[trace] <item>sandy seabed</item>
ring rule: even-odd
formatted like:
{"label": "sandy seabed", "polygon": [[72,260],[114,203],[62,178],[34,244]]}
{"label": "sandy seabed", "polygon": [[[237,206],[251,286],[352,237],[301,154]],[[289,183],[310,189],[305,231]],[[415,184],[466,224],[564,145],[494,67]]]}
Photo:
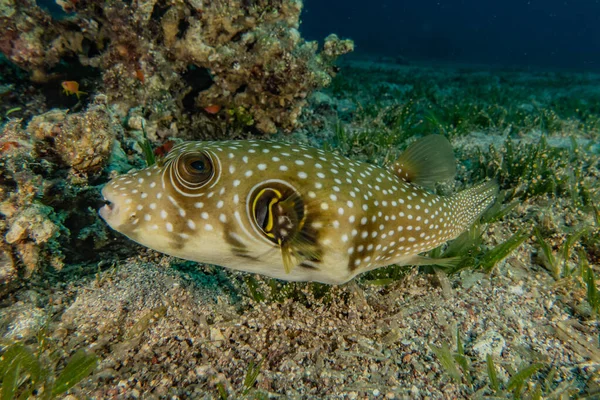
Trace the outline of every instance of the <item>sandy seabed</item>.
{"label": "sandy seabed", "polygon": [[[325,291],[325,296],[315,296],[311,284],[291,284],[303,299],[255,301],[249,293],[247,280],[250,275],[209,266],[185,267],[182,261],[147,250],[93,276],[61,283],[41,294],[32,288],[15,296],[19,301],[2,309],[10,322],[6,327],[6,338],[26,337],[49,313],[53,316],[48,331],[54,347],[67,353],[85,347],[99,356],[98,370],[71,390],[67,398],[168,399],[223,398],[226,391],[230,398],[430,398],[476,398],[493,395],[485,357],[490,353],[503,388],[516,371],[538,362],[543,366],[526,384],[529,388],[551,376],[543,395],[550,399],[575,393],[598,394],[600,353],[598,321],[591,317],[585,291],[569,279],[557,281],[531,257],[537,252],[531,239],[496,266],[491,275],[469,270],[450,276],[440,273],[425,273],[416,268],[402,280],[381,287],[361,278]],[[445,345],[456,354],[457,332],[470,362],[469,372],[454,380],[431,348]],[[517,230],[520,220],[511,219],[490,224],[484,232],[484,243],[499,244]],[[464,150],[476,142],[486,149],[491,137],[474,132],[453,141]],[[525,201],[516,208],[516,215],[526,215],[540,205],[534,201]],[[252,365],[260,367],[256,382],[249,387],[243,382]],[[269,293],[268,280],[254,275],[260,291]],[[569,139],[554,137],[557,145]],[[500,143],[505,139],[501,135],[493,137]],[[554,208],[559,212],[562,206],[558,200]]]}

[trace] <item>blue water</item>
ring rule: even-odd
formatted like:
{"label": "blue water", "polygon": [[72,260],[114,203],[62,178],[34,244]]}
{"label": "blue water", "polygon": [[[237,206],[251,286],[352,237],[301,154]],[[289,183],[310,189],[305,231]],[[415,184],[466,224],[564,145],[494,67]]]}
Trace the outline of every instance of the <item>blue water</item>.
{"label": "blue water", "polygon": [[333,31],[341,36],[351,38],[356,42],[356,54],[376,54],[425,61],[489,64],[505,66],[528,66],[552,68],[570,68],[590,70],[600,70],[600,0],[594,0],[412,0],[379,0],[369,1],[347,0],[305,0],[301,31],[307,39],[320,40]]}

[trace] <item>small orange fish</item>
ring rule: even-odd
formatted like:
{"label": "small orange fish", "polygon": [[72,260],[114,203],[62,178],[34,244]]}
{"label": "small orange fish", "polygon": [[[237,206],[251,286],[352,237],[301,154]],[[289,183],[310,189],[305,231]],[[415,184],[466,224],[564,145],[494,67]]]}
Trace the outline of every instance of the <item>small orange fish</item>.
{"label": "small orange fish", "polygon": [[211,105],[204,108],[205,111],[210,114],[216,114],[221,110],[221,106],[219,105]]}
{"label": "small orange fish", "polygon": [[65,94],[70,95],[76,95],[79,100],[81,94],[87,94],[86,92],[80,91],[79,90],[79,83],[75,81],[63,81],[61,84]]}

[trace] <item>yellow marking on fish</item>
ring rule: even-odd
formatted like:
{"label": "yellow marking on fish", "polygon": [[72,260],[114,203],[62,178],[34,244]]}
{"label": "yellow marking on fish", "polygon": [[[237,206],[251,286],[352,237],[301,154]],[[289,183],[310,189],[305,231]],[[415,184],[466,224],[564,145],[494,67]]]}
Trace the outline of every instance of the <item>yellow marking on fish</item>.
{"label": "yellow marking on fish", "polygon": [[262,141],[186,142],[175,146],[165,157],[163,163],[117,177],[106,185],[102,192],[108,203],[99,213],[111,227],[143,245],[173,256],[294,281],[316,281],[333,284],[343,283],[366,271],[392,264],[422,264],[427,261],[419,255],[457,236],[469,227],[494,200],[497,189],[494,183],[488,182],[449,197],[439,196],[426,189],[436,182],[453,178],[455,174],[455,163],[450,143],[439,135],[430,135],[416,142],[389,168],[382,168],[304,145]]}

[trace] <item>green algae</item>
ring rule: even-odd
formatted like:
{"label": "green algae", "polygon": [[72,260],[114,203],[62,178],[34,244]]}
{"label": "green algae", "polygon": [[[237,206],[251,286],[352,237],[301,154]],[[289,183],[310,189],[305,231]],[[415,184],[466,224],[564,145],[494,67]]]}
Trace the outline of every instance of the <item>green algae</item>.
{"label": "green algae", "polygon": [[45,399],[53,399],[63,394],[83,380],[94,371],[98,363],[98,357],[84,349],[80,349],[71,356],[62,370],[57,374],[57,364],[50,358],[41,355],[42,343],[37,355],[25,345],[20,343],[15,343],[5,347],[0,356],[0,381],[2,385],[1,394],[1,399],[25,399],[34,395],[38,398]]}
{"label": "green algae", "polygon": [[596,282],[597,279],[595,273],[589,265],[583,265],[582,270],[583,280],[586,286],[586,294],[588,303],[592,309],[593,317],[596,319],[600,310],[600,294],[597,287]]}
{"label": "green algae", "polygon": [[73,354],[65,367],[58,376],[54,382],[54,385],[52,389],[52,395],[55,396],[62,394],[78,383],[94,371],[98,363],[98,357],[90,353],[84,349],[80,349]]}
{"label": "green algae", "polygon": [[264,359],[263,359],[256,363],[253,360],[249,363],[243,383],[242,395],[244,396],[250,393],[250,392],[254,387],[258,378]]}
{"label": "green algae", "polygon": [[[484,372],[487,376],[488,384],[477,391],[476,398],[513,399],[521,399],[564,398],[560,396],[576,393],[575,382],[571,380],[557,383],[556,366],[550,366],[546,363],[534,362],[523,366],[517,370],[513,370],[507,365],[503,364],[503,368],[509,373],[508,380],[504,381],[499,378],[493,355],[489,353],[485,355],[485,370],[478,368],[473,368],[473,362],[465,353],[464,346],[460,337],[460,333],[457,329],[456,351],[452,351],[448,343],[444,342],[439,346],[435,346],[430,343],[429,347],[437,358],[446,374],[457,384],[464,384],[472,394],[474,381],[482,381]],[[541,375],[540,371],[548,369],[549,366],[549,370],[545,375]],[[485,396],[491,392],[492,397]]]}

